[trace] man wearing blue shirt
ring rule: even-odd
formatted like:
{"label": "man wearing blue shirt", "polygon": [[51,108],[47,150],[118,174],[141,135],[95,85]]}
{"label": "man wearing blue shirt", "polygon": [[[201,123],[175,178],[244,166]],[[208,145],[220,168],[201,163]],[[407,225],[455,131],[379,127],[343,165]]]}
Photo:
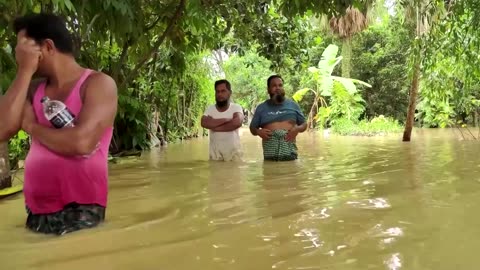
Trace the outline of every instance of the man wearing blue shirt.
{"label": "man wearing blue shirt", "polygon": [[297,159],[296,136],[300,133],[305,131],[307,127],[305,117],[297,103],[290,99],[285,99],[285,92],[283,88],[283,79],[278,75],[273,75],[268,78],[267,83],[268,92],[271,98],[259,105],[256,109],[252,120],[250,124],[250,130],[253,135],[258,136],[262,138],[263,154],[265,160],[278,161],[287,161]]}

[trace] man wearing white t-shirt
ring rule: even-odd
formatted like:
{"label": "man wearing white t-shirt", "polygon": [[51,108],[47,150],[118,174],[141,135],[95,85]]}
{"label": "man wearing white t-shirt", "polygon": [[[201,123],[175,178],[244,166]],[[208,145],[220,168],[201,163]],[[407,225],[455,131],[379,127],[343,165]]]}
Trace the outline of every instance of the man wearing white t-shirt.
{"label": "man wearing white t-shirt", "polygon": [[209,139],[209,155],[211,160],[218,160],[225,161],[240,160],[242,156],[242,152],[240,140],[239,129],[242,125],[244,116],[242,107],[240,105],[230,102],[230,98],[232,92],[230,83],[226,80],[219,80],[215,82],[215,94],[216,104],[209,106],[202,117],[201,122],[202,127],[210,130]]}

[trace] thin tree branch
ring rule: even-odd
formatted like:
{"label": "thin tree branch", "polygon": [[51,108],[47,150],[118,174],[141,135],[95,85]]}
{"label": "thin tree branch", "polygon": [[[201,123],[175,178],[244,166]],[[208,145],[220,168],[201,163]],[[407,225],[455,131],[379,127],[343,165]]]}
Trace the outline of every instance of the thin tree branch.
{"label": "thin tree branch", "polygon": [[123,88],[133,77],[137,75],[139,71],[145,64],[154,54],[165,40],[167,36],[172,30],[173,29],[175,24],[180,18],[185,7],[186,1],[187,0],[180,0],[180,2],[174,15],[170,21],[167,27],[163,33],[161,37],[159,37],[147,55],[140,61],[137,64],[134,68],[129,74],[119,88]]}
{"label": "thin tree branch", "polygon": [[158,23],[162,17],[163,16],[158,16],[158,18],[150,25],[145,27],[144,31],[147,32],[154,28]]}
{"label": "thin tree branch", "polygon": [[97,13],[88,25],[87,28],[86,32],[85,32],[83,37],[81,38],[85,39],[88,34],[91,30],[95,21],[99,18],[101,14],[99,13]]}
{"label": "thin tree branch", "polygon": [[114,66],[112,77],[116,82],[118,82],[121,66],[122,66],[128,54],[127,53],[131,43],[132,43],[129,37],[124,43],[122,50],[122,52],[118,61],[117,65]]}

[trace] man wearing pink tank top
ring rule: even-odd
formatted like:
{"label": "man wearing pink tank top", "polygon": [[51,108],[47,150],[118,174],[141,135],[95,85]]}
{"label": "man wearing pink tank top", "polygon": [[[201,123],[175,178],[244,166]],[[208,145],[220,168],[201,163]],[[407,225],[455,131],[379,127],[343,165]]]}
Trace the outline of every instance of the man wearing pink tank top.
{"label": "man wearing pink tank top", "polygon": [[[61,18],[51,14],[35,14],[15,19],[14,26],[17,36],[16,56],[18,67],[16,77],[5,95],[0,100],[0,140],[8,140],[21,129],[31,135],[32,143],[25,162],[25,177],[24,192],[27,214],[26,227],[36,232],[51,233],[60,235],[82,229],[94,227],[103,222],[107,205],[108,183],[108,152],[113,130],[113,125],[117,110],[117,89],[115,81],[106,74],[84,68],[77,63],[74,57],[72,37]],[[41,100],[44,96],[64,102],[75,117],[74,127],[55,129],[44,115]],[[40,80],[32,81],[32,77],[40,77]]]}

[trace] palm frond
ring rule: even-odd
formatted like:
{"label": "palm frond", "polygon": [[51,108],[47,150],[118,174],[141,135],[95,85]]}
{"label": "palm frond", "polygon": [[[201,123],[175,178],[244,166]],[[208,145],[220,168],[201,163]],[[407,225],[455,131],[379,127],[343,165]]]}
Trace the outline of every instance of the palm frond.
{"label": "palm frond", "polygon": [[335,34],[341,38],[345,38],[353,36],[353,35],[362,31],[368,26],[367,19],[366,15],[359,10],[352,7],[348,7],[344,16],[338,17],[332,17],[329,22],[331,30]]}

